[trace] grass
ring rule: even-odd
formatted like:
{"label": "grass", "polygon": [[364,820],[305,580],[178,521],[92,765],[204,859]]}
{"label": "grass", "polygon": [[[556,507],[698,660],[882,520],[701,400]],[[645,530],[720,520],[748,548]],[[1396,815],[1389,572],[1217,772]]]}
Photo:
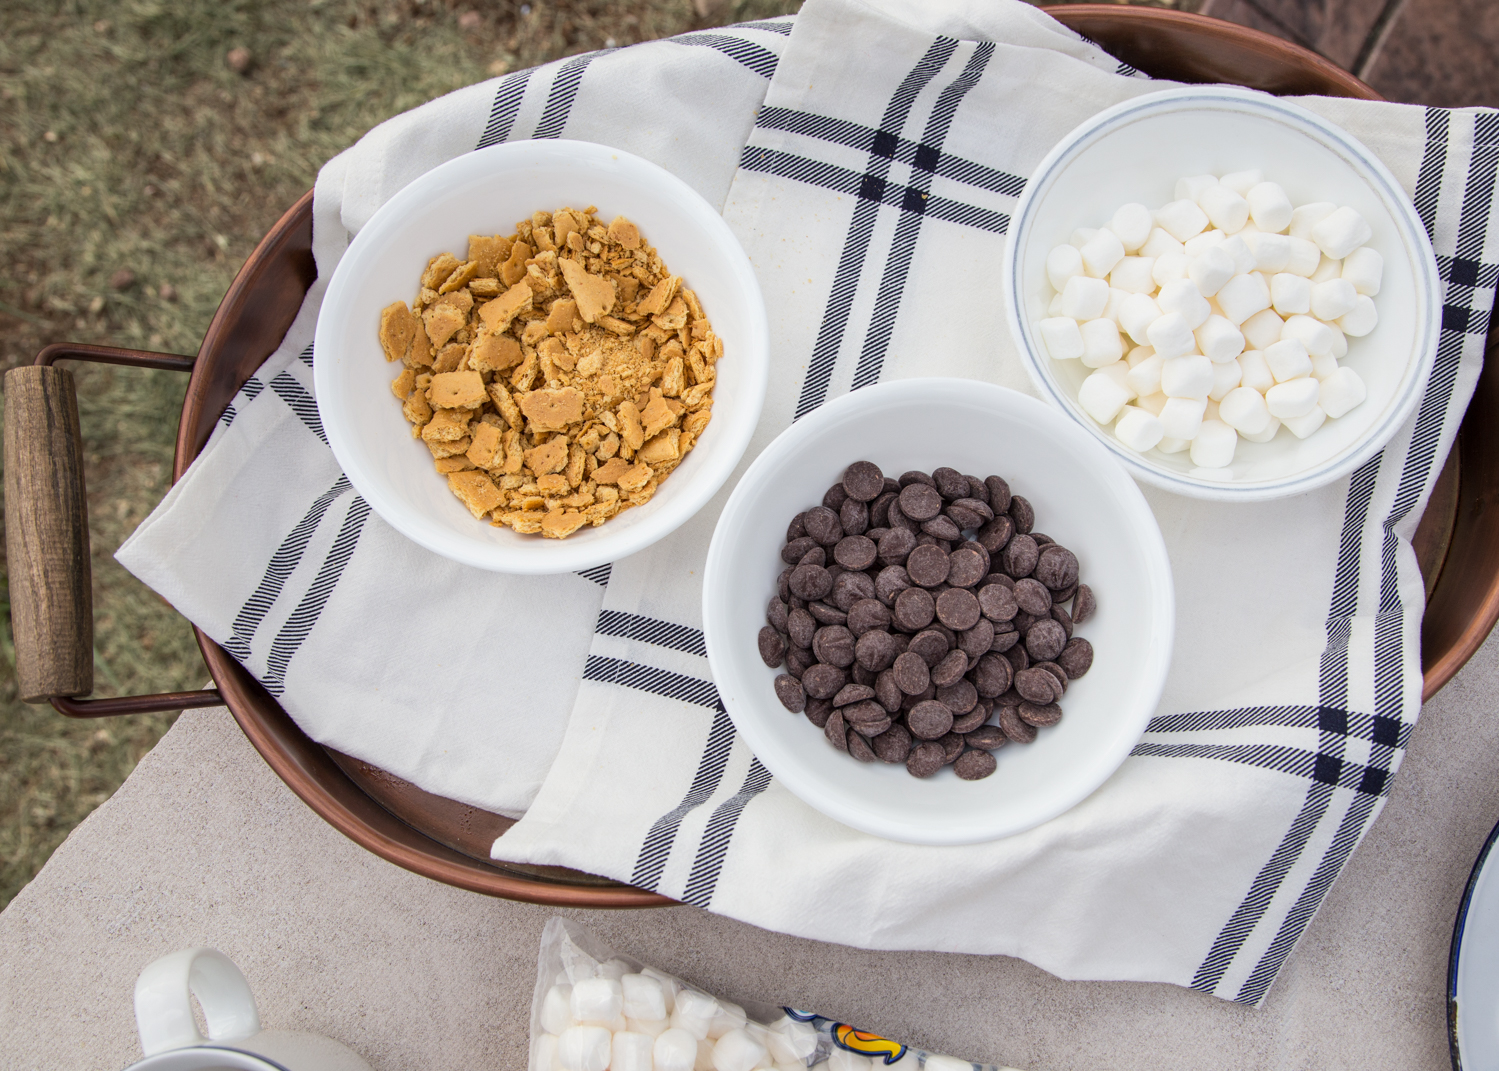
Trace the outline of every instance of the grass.
{"label": "grass", "polygon": [[[66,340],[192,354],[239,265],[273,222],[312,183],[319,166],[379,121],[457,87],[566,55],[795,10],[801,0],[701,0],[702,12],[688,0],[541,0],[462,4],[454,0],[0,0],[0,371],[29,361],[44,344]],[[75,364],[85,445],[95,599],[97,696],[198,688],[207,677],[187,623],[113,561],[112,553],[161,498],[169,485],[174,437],[186,376]],[[16,699],[4,563],[0,562],[0,751],[0,908],[10,901],[78,822],[110,795],[172,722],[166,714],[77,722]],[[1146,0],[1169,6],[1194,7],[1196,0]],[[237,69],[229,61],[236,49],[248,60]]]}

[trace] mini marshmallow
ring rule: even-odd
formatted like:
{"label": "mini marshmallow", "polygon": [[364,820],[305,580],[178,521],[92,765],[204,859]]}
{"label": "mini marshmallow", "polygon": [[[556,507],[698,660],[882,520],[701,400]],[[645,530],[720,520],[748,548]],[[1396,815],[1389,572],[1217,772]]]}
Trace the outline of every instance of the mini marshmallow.
{"label": "mini marshmallow", "polygon": [[[826,1063],[826,1071],[872,1071],[875,1067],[875,1061],[868,1057],[840,1048],[834,1048]],[[932,1059],[928,1058],[926,1063],[929,1067]]]}
{"label": "mini marshmallow", "polygon": [[786,1015],[771,1024],[767,1030],[767,1047],[777,1065],[802,1063],[815,1052],[818,1036],[816,1029],[809,1023],[797,1021]]}
{"label": "mini marshmallow", "polygon": [[1056,246],[1048,253],[1045,264],[1046,273],[1051,286],[1059,292],[1063,290],[1070,278],[1083,272],[1082,256],[1075,246],[1069,244]]}
{"label": "mini marshmallow", "polygon": [[1046,314],[1049,317],[1057,317],[1061,316],[1062,302],[1061,294],[1059,293],[1053,295],[1047,307]]}
{"label": "mini marshmallow", "polygon": [[1300,439],[1304,439],[1320,428],[1326,419],[1326,413],[1318,406],[1314,406],[1309,412],[1299,417],[1283,420],[1284,426]]}
{"label": "mini marshmallow", "polygon": [[1242,237],[1255,258],[1257,269],[1269,273],[1284,271],[1290,262],[1292,250],[1289,237],[1278,233],[1248,232]]}
{"label": "mini marshmallow", "polygon": [[1367,392],[1363,380],[1352,368],[1341,367],[1331,375],[1320,382],[1318,404],[1329,417],[1336,418],[1343,416],[1365,400]]}
{"label": "mini marshmallow", "polygon": [[1209,393],[1209,400],[1221,403],[1222,399],[1233,390],[1238,388],[1242,378],[1242,369],[1237,360],[1231,360],[1223,363],[1214,363],[1213,368],[1213,383]]}
{"label": "mini marshmallow", "polygon": [[1165,454],[1173,454],[1180,453],[1189,449],[1191,445],[1189,440],[1164,437],[1157,444],[1156,449]]}
{"label": "mini marshmallow", "polygon": [[1308,237],[1319,246],[1324,254],[1333,259],[1341,259],[1369,241],[1373,231],[1368,223],[1356,210],[1345,206],[1337,209],[1313,226]]}
{"label": "mini marshmallow", "polygon": [[1080,275],[1076,275],[1068,281],[1062,292],[1062,314],[1076,320],[1087,320],[1094,319],[1101,315],[1109,297],[1109,287],[1106,280]]}
{"label": "mini marshmallow", "polygon": [[1152,276],[1155,261],[1154,257],[1134,256],[1124,256],[1110,273],[1109,280],[1111,287],[1135,294],[1150,294],[1155,290],[1157,285]]}
{"label": "mini marshmallow", "polygon": [[1307,376],[1276,384],[1266,394],[1266,404],[1271,414],[1284,421],[1305,415],[1317,406],[1320,385],[1316,380]]}
{"label": "mini marshmallow", "polygon": [[1166,360],[1152,351],[1150,356],[1129,369],[1125,378],[1126,386],[1138,396],[1145,396],[1157,393],[1161,390],[1161,373]]}
{"label": "mini marshmallow", "polygon": [[1152,269],[1152,278],[1157,285],[1163,286],[1173,281],[1186,278],[1190,261],[1185,253],[1166,253],[1156,257]]}
{"label": "mini marshmallow", "polygon": [[708,1036],[710,1040],[717,1040],[732,1030],[745,1028],[747,1021],[747,1017],[743,1008],[738,1005],[728,1001],[720,1000],[718,1013],[710,1025]]}
{"label": "mini marshmallow", "polygon": [[1216,363],[1231,362],[1243,351],[1245,342],[1244,336],[1236,326],[1223,316],[1211,315],[1194,333],[1200,352]]}
{"label": "mini marshmallow", "polygon": [[610,979],[618,981],[627,973],[631,972],[632,968],[622,960],[613,958],[598,965],[597,977]]}
{"label": "mini marshmallow", "polygon": [[1164,428],[1158,417],[1140,408],[1130,407],[1120,417],[1115,429],[1115,436],[1128,447],[1139,452],[1144,452],[1154,447],[1164,437]]}
{"label": "mini marshmallow", "polygon": [[1124,347],[1117,325],[1113,320],[1101,318],[1087,321],[1079,326],[1083,344],[1082,363],[1089,368],[1098,368],[1119,360],[1123,357]]}
{"label": "mini marshmallow", "polygon": [[1094,278],[1105,278],[1125,255],[1123,244],[1114,233],[1106,228],[1098,231],[1079,249],[1085,271]]}
{"label": "mini marshmallow", "polygon": [[1236,429],[1218,419],[1205,419],[1190,447],[1190,456],[1194,465],[1204,468],[1219,468],[1227,466],[1232,462],[1238,439]]}
{"label": "mini marshmallow", "polygon": [[723,1034],[715,1043],[712,1061],[714,1071],[751,1071],[767,1056],[767,1049],[752,1037],[742,1028],[734,1028]]}
{"label": "mini marshmallow", "polygon": [[719,1011],[717,1001],[710,996],[693,990],[684,990],[677,994],[675,1007],[671,1017],[672,1027],[688,1031],[695,1039],[706,1039],[713,1021]]}
{"label": "mini marshmallow", "polygon": [[711,1040],[701,1039],[698,1043],[698,1047],[694,1065],[694,1071],[714,1071],[713,1064],[714,1044]]}
{"label": "mini marshmallow", "polygon": [[1243,196],[1247,194],[1250,189],[1259,184],[1263,179],[1263,172],[1259,169],[1248,169],[1223,175],[1219,180],[1220,184]]}
{"label": "mini marshmallow", "polygon": [[1221,230],[1209,229],[1195,236],[1183,244],[1183,251],[1189,259],[1201,254],[1206,249],[1223,243],[1227,237]]}
{"label": "mini marshmallow", "polygon": [[1262,182],[1251,189],[1245,198],[1249,212],[1260,231],[1278,233],[1284,231],[1291,223],[1294,208],[1284,189],[1276,182]]}
{"label": "mini marshmallow", "polygon": [[623,995],[621,982],[602,977],[578,981],[573,987],[570,1000],[572,1018],[579,1023],[609,1024],[622,1013]]}
{"label": "mini marshmallow", "polygon": [[1284,271],[1308,278],[1317,270],[1323,258],[1320,249],[1313,243],[1308,240],[1297,238],[1289,238],[1291,254]]}
{"label": "mini marshmallow", "polygon": [[550,1034],[559,1035],[570,1026],[575,1025],[571,1009],[571,985],[562,984],[551,987],[544,997],[540,1013],[540,1022],[544,1030]]}
{"label": "mini marshmallow", "polygon": [[1204,413],[1204,421],[1211,420],[1219,420],[1219,407],[1217,402],[1209,398],[1206,402]]}
{"label": "mini marshmallow", "polygon": [[1154,227],[1153,217],[1150,211],[1145,205],[1138,203],[1127,203],[1116,210],[1108,225],[1109,229],[1118,237],[1128,253],[1136,252],[1149,238]]}
{"label": "mini marshmallow", "polygon": [[1113,376],[1099,372],[1088,376],[1081,385],[1078,392],[1078,402],[1087,413],[1100,424],[1105,425],[1113,421],[1120,411],[1131,400],[1131,389],[1119,384]]}
{"label": "mini marshmallow", "polygon": [[698,1040],[695,1036],[681,1029],[673,1028],[665,1031],[656,1038],[653,1045],[653,1071],[693,1071],[697,1056]]}
{"label": "mini marshmallow", "polygon": [[1263,431],[1272,418],[1261,392],[1250,388],[1241,386],[1229,392],[1219,403],[1219,419],[1240,433],[1255,434]]}
{"label": "mini marshmallow", "polygon": [[1133,295],[1129,292],[1110,286],[1108,298],[1100,318],[1108,319],[1117,322],[1120,308],[1125,300]]}
{"label": "mini marshmallow", "polygon": [[1069,244],[1079,249],[1097,234],[1097,230],[1092,228],[1076,228],[1069,237]]}
{"label": "mini marshmallow", "polygon": [[1338,325],[1345,334],[1355,337],[1362,337],[1372,331],[1378,322],[1377,310],[1371,298],[1361,294],[1357,297],[1354,307],[1338,320]]}
{"label": "mini marshmallow", "polygon": [[654,1038],[645,1034],[628,1031],[622,1031],[614,1034],[612,1039],[609,1071],[653,1071],[653,1056]]}
{"label": "mini marshmallow", "polygon": [[1106,375],[1129,392],[1132,399],[1137,393],[1128,384],[1127,377],[1131,369],[1125,360],[1121,360],[1097,369],[1096,374]]}
{"label": "mini marshmallow", "polygon": [[1146,241],[1138,250],[1139,254],[1143,256],[1158,257],[1166,253],[1183,253],[1184,245],[1169,233],[1160,227],[1154,227]]}
{"label": "mini marshmallow", "polygon": [[1311,295],[1311,312],[1319,319],[1326,321],[1336,320],[1352,310],[1359,296],[1352,283],[1345,279],[1339,278],[1313,284]]}
{"label": "mini marshmallow", "polygon": [[1150,324],[1162,314],[1159,307],[1153,298],[1143,293],[1136,293],[1129,296],[1119,305],[1118,320],[1120,326],[1134,342],[1144,345],[1148,338],[1146,332]]}
{"label": "mini marshmallow", "polygon": [[1312,284],[1309,279],[1296,274],[1284,272],[1275,274],[1271,279],[1270,287],[1271,301],[1275,311],[1283,316],[1307,313],[1311,311]]}
{"label": "mini marshmallow", "polygon": [[1153,394],[1139,397],[1133,403],[1133,407],[1139,408],[1153,415],[1158,416],[1164,408],[1169,399],[1163,394],[1158,392]]}
{"label": "mini marshmallow", "polygon": [[1270,290],[1258,273],[1236,275],[1220,288],[1215,296],[1225,318],[1235,324],[1242,324],[1257,313],[1269,309],[1271,302]]}
{"label": "mini marshmallow", "polygon": [[652,1038],[657,1037],[671,1027],[668,1019],[652,1020],[643,1020],[626,1018],[626,1029],[632,1032],[644,1034]]}
{"label": "mini marshmallow", "polygon": [[[564,1071],[607,1071],[612,1053],[612,1034],[607,1028],[599,1026],[572,1026],[559,1035],[557,1051],[558,1061]],[[612,981],[612,979],[593,979],[592,981]]]}
{"label": "mini marshmallow", "polygon": [[1155,352],[1152,346],[1146,345],[1140,345],[1131,349],[1127,354],[1125,359],[1131,369],[1151,357],[1155,356]]}
{"label": "mini marshmallow", "polygon": [[1159,416],[1164,435],[1174,438],[1190,440],[1196,436],[1200,428],[1206,409],[1207,401],[1205,397],[1200,399],[1184,398],[1169,398]]}
{"label": "mini marshmallow", "polygon": [[1272,440],[1281,427],[1281,421],[1277,418],[1271,416],[1266,428],[1260,432],[1252,434],[1240,433],[1241,437],[1246,441],[1254,443],[1264,443]]}
{"label": "mini marshmallow", "polygon": [[1303,344],[1310,355],[1317,355],[1332,352],[1335,346],[1335,339],[1333,329],[1313,317],[1302,315],[1295,315],[1287,319],[1281,333],[1281,338],[1295,338]]}
{"label": "mini marshmallow", "polygon": [[1302,342],[1294,338],[1281,340],[1264,349],[1263,356],[1277,384],[1311,375],[1312,367],[1311,358]]}
{"label": "mini marshmallow", "polygon": [[1231,234],[1241,230],[1249,218],[1253,208],[1243,195],[1216,183],[1200,195],[1198,203],[1215,227]]}
{"label": "mini marshmallow", "polygon": [[666,1018],[667,1014],[664,990],[659,982],[642,974],[628,974],[621,977],[623,1013],[627,1018],[649,1020],[661,1020]]}
{"label": "mini marshmallow", "polygon": [[1188,278],[1203,296],[1214,296],[1235,274],[1234,259],[1219,246],[1210,246],[1197,255],[1189,257],[1188,268]]}
{"label": "mini marshmallow", "polygon": [[1194,330],[1207,320],[1212,311],[1208,302],[1189,279],[1180,279],[1163,285],[1155,300],[1164,313],[1178,313],[1190,329]]}
{"label": "mini marshmallow", "polygon": [[533,1041],[529,1071],[561,1071],[558,1055],[558,1037],[549,1033],[543,1033]]}
{"label": "mini marshmallow", "polygon": [[1219,184],[1218,178],[1210,174],[1201,174],[1194,176],[1189,176],[1177,180],[1174,189],[1174,196],[1180,200],[1198,201],[1206,191]]}
{"label": "mini marshmallow", "polygon": [[1328,378],[1336,373],[1340,367],[1337,358],[1331,354],[1327,354],[1311,358],[1311,376],[1320,382],[1324,382]]}
{"label": "mini marshmallow", "polygon": [[1379,293],[1382,277],[1383,257],[1377,250],[1364,245],[1350,253],[1342,260],[1341,277],[1351,283],[1359,294],[1372,297]]}
{"label": "mini marshmallow", "polygon": [[1247,350],[1239,356],[1237,363],[1241,371],[1241,385],[1263,393],[1276,383],[1261,350]]}
{"label": "mini marshmallow", "polygon": [[1161,370],[1160,390],[1169,398],[1181,398],[1206,399],[1213,385],[1212,363],[1207,357],[1199,355],[1188,355],[1164,361]]}
{"label": "mini marshmallow", "polygon": [[1332,357],[1340,360],[1347,355],[1348,347],[1346,334],[1338,323],[1325,324],[1331,332],[1333,340],[1332,346],[1329,352]]}
{"label": "mini marshmallow", "polygon": [[1150,344],[1162,358],[1169,359],[1191,353],[1195,345],[1195,338],[1185,319],[1179,313],[1168,312],[1163,314],[1150,324],[1146,332]]}
{"label": "mini marshmallow", "polygon": [[1043,319],[1037,325],[1038,332],[1049,355],[1055,360],[1067,360],[1081,357],[1084,352],[1084,344],[1078,322],[1070,317],[1062,316]]}
{"label": "mini marshmallow", "polygon": [[1233,260],[1235,274],[1244,274],[1254,270],[1256,266],[1255,257],[1242,237],[1235,235],[1219,244],[1218,248]]}
{"label": "mini marshmallow", "polygon": [[1199,233],[1207,226],[1208,218],[1206,214],[1192,199],[1178,199],[1155,211],[1154,216],[1157,224],[1175,239],[1183,242]]}
{"label": "mini marshmallow", "polygon": [[[1280,339],[1284,328],[1284,322],[1279,315],[1268,307],[1250,317],[1240,324],[1240,329],[1246,338],[1246,348],[1260,350]],[[1265,293],[1268,301],[1268,287]]]}
{"label": "mini marshmallow", "polygon": [[668,1014],[674,1009],[675,994],[684,987],[674,978],[654,968],[648,966],[643,968],[640,973],[646,977],[652,978],[661,985],[665,1001],[665,1007]]}
{"label": "mini marshmallow", "polygon": [[1336,210],[1338,206],[1329,202],[1315,202],[1298,207],[1293,211],[1288,233],[1293,237],[1311,240],[1311,229]]}
{"label": "mini marshmallow", "polygon": [[1341,261],[1321,256],[1319,251],[1320,260],[1317,269],[1309,276],[1312,282],[1317,283],[1341,277]]}

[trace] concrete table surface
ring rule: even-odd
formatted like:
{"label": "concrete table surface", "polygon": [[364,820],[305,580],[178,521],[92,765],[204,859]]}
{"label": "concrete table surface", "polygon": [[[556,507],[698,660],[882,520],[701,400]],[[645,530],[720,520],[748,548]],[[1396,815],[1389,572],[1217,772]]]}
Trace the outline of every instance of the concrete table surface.
{"label": "concrete table surface", "polygon": [[[118,792],[79,827],[0,917],[0,1060],[6,1069],[119,1070],[139,1057],[131,1010],[134,978],[145,964],[173,950],[203,943],[219,948],[240,964],[256,993],[265,1027],[314,1031],[342,1040],[381,1071],[491,1068],[524,1071],[537,942],[551,909],[496,900],[429,882],[365,852],[318,819],[265,767],[224,709],[186,712]],[[1499,813],[1499,725],[1489,702],[1499,684],[1497,637],[1427,706],[1382,816],[1352,859],[1261,1009],[1239,1007],[1165,984],[1064,982],[1016,959],[929,953],[872,953],[775,934],[687,907],[637,912],[568,912],[618,949],[726,996],[790,1003],[921,1046],[1034,1071],[1149,1068],[1236,1069],[1447,1068],[1444,993],[1451,926],[1472,862]]]}

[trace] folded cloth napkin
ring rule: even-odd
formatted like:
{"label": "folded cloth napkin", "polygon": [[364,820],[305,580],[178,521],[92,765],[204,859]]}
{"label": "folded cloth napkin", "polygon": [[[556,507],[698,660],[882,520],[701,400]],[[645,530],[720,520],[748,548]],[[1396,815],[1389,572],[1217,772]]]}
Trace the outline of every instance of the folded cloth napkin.
{"label": "folded cloth napkin", "polygon": [[[1146,737],[1109,783],[1069,813],[1027,833],[988,845],[931,849],[884,842],[829,822],[780,787],[738,739],[710,681],[700,630],[700,567],[726,491],[677,533],[651,549],[580,578],[494,578],[439,561],[396,537],[342,481],[317,428],[307,349],[323,279],[370,212],[412,176],[470,147],[514,137],[569,136],[625,147],[680,173],[723,210],[754,262],[772,312],[772,387],[745,465],[782,429],[829,398],[874,381],[938,373],[1031,390],[1003,321],[996,278],[1007,221],[1025,178],[1057,139],[1098,109],[1159,87],[1019,0],[808,0],[800,15],[565,61],[462,91],[379,127],[319,175],[315,219],[319,280],[282,348],[240,395],[205,453],[120,553],[120,559],[256,672],[311,736],[442,794],[524,817],[494,845],[497,859],[565,865],[615,877],[773,929],[862,946],[1012,954],[1067,978],[1163,980],[1257,1004],[1380,806],[1419,712],[1422,583],[1408,542],[1476,381],[1495,279],[1493,178],[1499,158],[1499,115],[1314,98],[1301,101],[1369,144],[1410,192],[1434,242],[1446,287],[1442,346],[1421,407],[1380,456],[1340,483],[1297,499],[1239,508],[1146,492],[1167,540],[1180,597],[1172,676]],[[446,647],[447,677],[424,652],[431,635],[449,643],[453,605],[487,629],[472,649]]]}

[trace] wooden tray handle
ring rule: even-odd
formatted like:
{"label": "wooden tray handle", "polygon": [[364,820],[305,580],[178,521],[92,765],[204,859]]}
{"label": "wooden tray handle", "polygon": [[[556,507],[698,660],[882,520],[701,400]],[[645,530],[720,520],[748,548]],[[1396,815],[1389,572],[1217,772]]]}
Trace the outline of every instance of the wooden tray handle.
{"label": "wooden tray handle", "polygon": [[49,702],[68,717],[91,717],[216,705],[222,702],[216,690],[94,700],[77,699],[93,691],[93,633],[90,552],[80,426],[72,373],[53,364],[64,357],[133,366],[191,371],[193,358],[103,347],[55,345],[42,350],[33,365],[14,368],[5,374],[4,447],[6,542],[12,625],[20,699],[30,703]]}

